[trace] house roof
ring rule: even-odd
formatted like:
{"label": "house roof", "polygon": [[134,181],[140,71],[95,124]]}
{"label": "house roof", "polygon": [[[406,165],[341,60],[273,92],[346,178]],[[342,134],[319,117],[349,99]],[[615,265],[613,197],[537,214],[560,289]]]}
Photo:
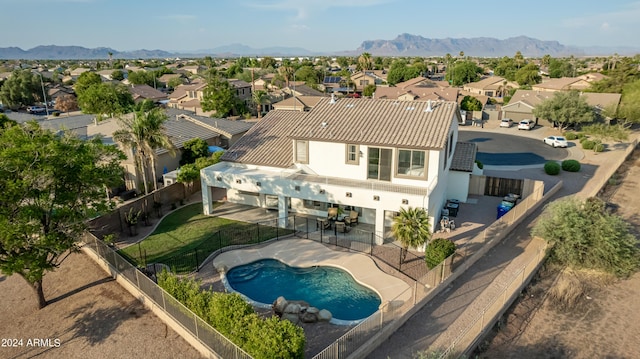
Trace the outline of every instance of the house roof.
{"label": "house roof", "polygon": [[293,159],[291,139],[288,137],[291,131],[308,113],[297,111],[273,110],[269,112],[229,149],[220,159],[225,161],[284,168],[287,168],[293,165]]}
{"label": "house roof", "polygon": [[[453,102],[406,102],[391,100],[346,98],[334,101],[327,98],[320,101],[292,130],[290,136],[294,139],[304,139],[318,141],[412,148],[429,149],[439,150],[444,148],[452,122],[459,113],[457,104]],[[433,111],[427,112],[428,106]]]}
{"label": "house roof", "polygon": [[294,96],[296,97],[291,97],[279,102],[273,104],[274,109],[289,110],[304,110],[315,107],[319,101],[325,97],[321,96]]}
{"label": "house roof", "polygon": [[[532,87],[536,88],[554,90],[569,90],[573,85],[577,85],[577,83],[582,82],[587,80],[580,78],[567,77],[563,77],[559,78],[550,79],[539,84],[533,85]],[[583,87],[588,87],[588,85],[587,85]]]}
{"label": "house roof", "polygon": [[235,135],[244,133],[254,126],[254,123],[242,121],[235,121],[219,118],[215,118],[196,115],[189,111],[170,108],[165,110],[168,116],[173,117],[181,117],[204,126],[229,138]]}
{"label": "house roof", "polygon": [[139,85],[134,85],[127,87],[132,94],[135,100],[142,99],[147,99],[157,101],[168,98],[166,94],[162,92],[157,90],[150,86],[145,84]]}
{"label": "house roof", "polygon": [[202,82],[192,82],[194,83],[184,85],[180,85],[175,88],[174,92],[170,95],[169,94],[169,98],[174,99],[179,99],[185,96],[186,96],[188,91],[197,91],[205,88],[206,87],[206,83]]}
{"label": "house roof", "polygon": [[320,91],[314,89],[304,84],[298,84],[296,83],[294,87],[294,85],[290,83],[289,87],[283,89],[283,91],[287,92],[288,93],[296,93],[297,95],[312,96],[322,96],[325,94]]}
{"label": "house roof", "polygon": [[244,88],[251,87],[251,84],[245,81],[237,79],[228,79],[229,84],[235,88]]}
{"label": "house roof", "polygon": [[477,144],[470,142],[456,142],[456,148],[454,152],[450,168],[451,170],[467,172],[472,172],[473,170],[476,157],[477,149]]}
{"label": "house roof", "polygon": [[[220,136],[219,133],[200,124],[181,117],[169,117],[167,121],[164,124],[166,134],[169,136],[176,148],[182,148],[184,143],[189,140],[196,138],[200,138],[206,140]],[[167,152],[167,150],[165,149],[157,149],[155,153],[160,154]]]}
{"label": "house roof", "polygon": [[508,81],[504,78],[499,76],[490,76],[479,81],[471,83],[464,85],[465,88],[471,88],[485,90],[495,90],[499,88],[499,87],[503,85],[504,81]]}

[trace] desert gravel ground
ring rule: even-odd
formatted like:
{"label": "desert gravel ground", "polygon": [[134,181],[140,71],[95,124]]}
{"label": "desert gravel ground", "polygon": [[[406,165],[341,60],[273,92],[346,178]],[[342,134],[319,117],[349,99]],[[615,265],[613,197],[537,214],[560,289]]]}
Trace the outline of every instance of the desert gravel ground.
{"label": "desert gravel ground", "polygon": [[46,275],[44,279],[45,297],[51,304],[37,311],[35,294],[28,284],[18,275],[8,276],[0,275],[0,358],[201,358],[200,354],[125,290],[88,257],[80,252],[67,258],[59,269]]}

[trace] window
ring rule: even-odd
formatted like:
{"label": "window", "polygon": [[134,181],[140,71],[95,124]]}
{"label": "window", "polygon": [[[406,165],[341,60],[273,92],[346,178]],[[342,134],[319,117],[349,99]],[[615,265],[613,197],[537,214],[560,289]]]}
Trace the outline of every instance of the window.
{"label": "window", "polygon": [[445,156],[443,162],[443,170],[446,170],[447,162],[448,164],[449,160],[453,153],[453,133],[450,133],[449,137],[446,143],[445,144]]}
{"label": "window", "polygon": [[369,80],[360,80],[359,82],[361,86],[367,86],[369,84]]}
{"label": "window", "polygon": [[353,144],[347,144],[346,147],[346,156],[345,163],[348,164],[353,164],[358,165],[359,163],[359,145]]}
{"label": "window", "polygon": [[493,91],[486,91],[485,95],[489,97],[493,97]]}
{"label": "window", "polygon": [[404,176],[426,178],[426,155],[425,151],[419,150],[408,150],[398,149],[397,171],[397,175]]}
{"label": "window", "polygon": [[391,181],[391,166],[392,150],[390,149],[378,148],[370,147],[368,151],[368,172],[367,179],[373,179],[387,181]]}
{"label": "window", "polygon": [[301,163],[307,164],[308,162],[308,142],[304,140],[296,140],[295,143],[295,156],[296,162]]}

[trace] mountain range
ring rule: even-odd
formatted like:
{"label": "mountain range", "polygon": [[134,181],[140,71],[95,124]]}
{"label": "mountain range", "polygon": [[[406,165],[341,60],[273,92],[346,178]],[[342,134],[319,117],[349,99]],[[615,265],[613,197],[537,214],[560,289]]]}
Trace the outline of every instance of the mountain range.
{"label": "mountain range", "polygon": [[0,59],[50,60],[81,59],[89,60],[108,59],[110,52],[115,59],[135,59],[214,56],[219,57],[257,56],[316,56],[323,55],[352,56],[367,52],[375,56],[443,56],[448,53],[456,57],[461,51],[467,56],[490,57],[512,56],[519,51],[526,57],[540,57],[546,54],[556,57],[566,56],[605,55],[616,53],[623,55],[630,55],[640,52],[639,49],[615,47],[579,47],[562,45],[557,41],[544,41],[524,36],[509,38],[503,40],[487,37],[434,39],[404,33],[391,40],[366,40],[355,50],[327,52],[317,52],[297,47],[276,47],[254,48],[241,44],[233,44],[210,49],[196,50],[189,52],[174,52],[162,50],[150,50],[118,51],[107,47],[89,48],[77,46],[59,46],[55,45],[39,46],[26,50],[16,47],[0,48]]}

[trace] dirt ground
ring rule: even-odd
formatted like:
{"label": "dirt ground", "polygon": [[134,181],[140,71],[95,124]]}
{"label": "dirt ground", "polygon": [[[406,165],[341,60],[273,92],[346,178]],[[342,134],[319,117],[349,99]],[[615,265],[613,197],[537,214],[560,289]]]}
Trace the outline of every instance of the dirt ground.
{"label": "dirt ground", "polygon": [[59,269],[45,276],[43,286],[46,298],[51,304],[40,310],[36,309],[36,299],[33,291],[21,277],[0,275],[0,358],[194,358],[201,358],[200,354],[125,290],[83,253],[70,255]]}
{"label": "dirt ground", "polygon": [[[550,289],[556,282],[558,271],[550,268],[543,268],[537,277],[498,323],[487,339],[480,344],[479,349],[475,354],[480,358],[638,358],[640,354],[640,320],[640,273],[636,273],[631,278],[593,289],[580,298],[576,306],[564,312],[559,312],[551,306],[548,294]],[[617,213],[629,221],[636,236],[640,233],[640,194],[638,183],[640,176],[640,151],[635,151],[633,158],[624,165],[609,182],[610,184],[600,197],[609,201]]]}

